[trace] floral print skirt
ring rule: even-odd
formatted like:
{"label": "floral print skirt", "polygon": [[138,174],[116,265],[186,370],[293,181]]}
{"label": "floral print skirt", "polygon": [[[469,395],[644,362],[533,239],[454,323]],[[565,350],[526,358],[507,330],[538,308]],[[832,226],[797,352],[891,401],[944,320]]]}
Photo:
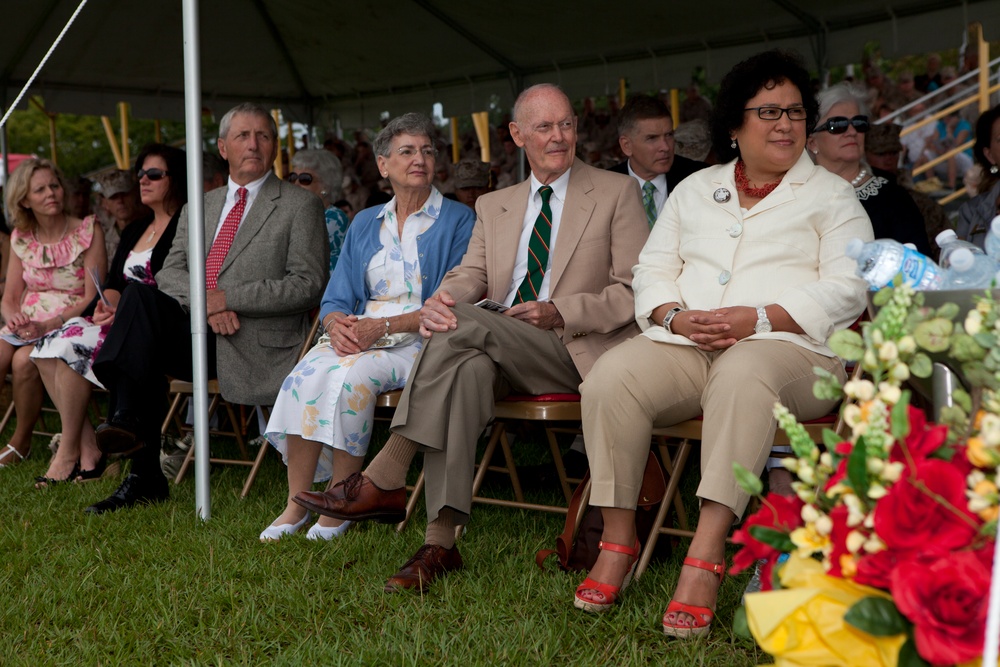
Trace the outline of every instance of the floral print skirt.
{"label": "floral print skirt", "polygon": [[287,435],[296,435],[325,445],[316,468],[314,482],[330,480],[333,464],[333,448],[348,452],[351,456],[362,456],[366,454],[371,437],[376,395],[402,388],[422,346],[422,339],[410,344],[394,348],[375,349],[344,357],[337,354],[327,342],[322,342],[307,353],[286,379],[279,392],[266,431],[267,440],[281,453],[287,466]]}
{"label": "floral print skirt", "polygon": [[73,370],[98,387],[104,388],[92,371],[92,364],[97,355],[110,327],[97,325],[88,317],[77,317],[69,320],[60,328],[49,333],[37,341],[31,355],[33,359],[44,358],[61,359]]}

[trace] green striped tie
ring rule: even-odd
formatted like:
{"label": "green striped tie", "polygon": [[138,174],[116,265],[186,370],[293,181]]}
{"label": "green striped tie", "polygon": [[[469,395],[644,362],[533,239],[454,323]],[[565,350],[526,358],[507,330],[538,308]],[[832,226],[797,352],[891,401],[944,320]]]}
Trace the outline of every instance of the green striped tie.
{"label": "green striped tie", "polygon": [[544,278],[550,250],[549,246],[552,215],[549,200],[553,191],[550,186],[546,185],[541,187],[538,191],[542,198],[542,206],[540,212],[535,221],[528,246],[527,274],[517,292],[517,299],[519,303],[537,300],[539,291]]}
{"label": "green striped tie", "polygon": [[654,198],[655,187],[651,181],[646,181],[642,188],[643,192],[643,204],[646,214],[648,223],[650,228],[654,226],[657,216]]}

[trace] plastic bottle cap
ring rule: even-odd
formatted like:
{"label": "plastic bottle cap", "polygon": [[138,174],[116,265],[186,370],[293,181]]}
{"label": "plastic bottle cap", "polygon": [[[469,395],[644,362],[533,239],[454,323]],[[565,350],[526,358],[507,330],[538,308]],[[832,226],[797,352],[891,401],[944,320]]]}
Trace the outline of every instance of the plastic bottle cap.
{"label": "plastic bottle cap", "polygon": [[991,229],[994,234],[1000,235],[1000,215],[998,215],[991,221]]}
{"label": "plastic bottle cap", "polygon": [[917,249],[916,245],[913,243],[904,243],[903,246],[911,250],[912,250],[916,251]]}
{"label": "plastic bottle cap", "polygon": [[857,259],[861,254],[865,243],[860,238],[852,238],[847,244],[845,252],[847,256],[853,259]]}
{"label": "plastic bottle cap", "polygon": [[953,268],[963,272],[972,267],[974,262],[974,255],[968,248],[959,248],[954,251],[950,257],[950,263]]}
{"label": "plastic bottle cap", "polygon": [[952,229],[945,229],[938,234],[935,238],[936,243],[941,246],[957,239],[957,233]]}

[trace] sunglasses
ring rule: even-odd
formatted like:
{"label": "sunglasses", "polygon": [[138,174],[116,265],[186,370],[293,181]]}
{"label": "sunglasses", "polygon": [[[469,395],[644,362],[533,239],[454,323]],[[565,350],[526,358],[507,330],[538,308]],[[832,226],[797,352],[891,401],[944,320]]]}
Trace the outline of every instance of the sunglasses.
{"label": "sunglasses", "polygon": [[151,181],[158,181],[167,176],[169,172],[156,168],[152,168],[148,169],[140,169],[137,173],[137,179],[140,180],[144,177],[148,178]]}
{"label": "sunglasses", "polygon": [[290,172],[287,178],[288,181],[293,184],[297,182],[305,186],[311,185],[314,179],[313,175],[306,173],[302,173]]}
{"label": "sunglasses", "polygon": [[815,131],[824,131],[833,134],[841,134],[846,132],[849,126],[853,126],[858,133],[866,133],[870,126],[868,117],[863,115],[857,115],[849,119],[841,116],[830,118],[818,126]]}

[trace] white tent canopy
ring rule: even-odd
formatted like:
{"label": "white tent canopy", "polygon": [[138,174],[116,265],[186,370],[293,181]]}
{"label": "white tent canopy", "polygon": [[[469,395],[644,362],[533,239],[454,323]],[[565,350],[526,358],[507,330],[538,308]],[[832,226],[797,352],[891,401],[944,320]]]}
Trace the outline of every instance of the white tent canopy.
{"label": "white tent canopy", "polygon": [[[248,98],[282,108],[287,118],[310,122],[335,115],[346,127],[377,123],[380,112],[429,111],[433,102],[443,103],[445,115],[462,115],[488,108],[491,97],[508,106],[520,87],[544,80],[561,84],[573,98],[616,91],[619,78],[626,78],[634,91],[686,86],[694,67],[703,65],[710,80],[716,81],[740,58],[767,47],[795,48],[813,69],[859,60],[864,43],[878,39],[886,58],[959,46],[969,21],[982,21],[989,39],[1000,25],[1000,3],[986,0],[782,0],[708,3],[623,0],[613,3],[584,0],[561,6],[529,0],[509,0],[493,3],[463,0],[394,0],[387,2],[330,2],[326,0],[213,0],[200,3],[202,103],[217,114]],[[184,91],[180,1],[91,0],[31,89],[54,111],[108,115],[118,101],[129,101],[137,117],[183,118]],[[4,36],[0,43],[0,107],[9,105],[78,4],[77,0],[3,0]]]}

